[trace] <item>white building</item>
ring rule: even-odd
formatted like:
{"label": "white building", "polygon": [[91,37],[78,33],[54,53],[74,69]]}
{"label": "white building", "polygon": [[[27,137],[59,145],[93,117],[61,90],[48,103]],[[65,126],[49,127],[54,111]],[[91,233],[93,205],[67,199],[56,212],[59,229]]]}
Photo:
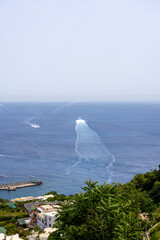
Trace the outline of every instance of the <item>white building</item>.
{"label": "white building", "polygon": [[2,233],[0,233],[0,240],[4,240],[6,235]]}
{"label": "white building", "polygon": [[49,228],[52,227],[55,222],[57,212],[55,209],[54,211],[46,213],[44,213],[44,226],[45,228]]}
{"label": "white building", "polygon": [[6,236],[6,239],[4,240],[24,240],[18,236],[20,235],[18,234],[17,234],[10,236]]}
{"label": "white building", "polygon": [[57,211],[57,209],[55,208],[59,207],[58,205],[54,205],[54,207],[49,205],[41,205],[36,207],[37,222],[37,226],[42,229],[47,228],[48,228],[52,227],[55,222]]}
{"label": "white building", "polygon": [[40,233],[36,232],[33,231],[31,235],[27,237],[28,239],[29,240],[38,240],[36,239],[43,240],[47,240],[50,234],[51,233],[57,230],[56,228],[45,228],[43,233],[39,234]]}
{"label": "white building", "polygon": [[0,240],[24,240],[18,236],[20,235],[18,234],[8,236],[5,234],[0,234]]}

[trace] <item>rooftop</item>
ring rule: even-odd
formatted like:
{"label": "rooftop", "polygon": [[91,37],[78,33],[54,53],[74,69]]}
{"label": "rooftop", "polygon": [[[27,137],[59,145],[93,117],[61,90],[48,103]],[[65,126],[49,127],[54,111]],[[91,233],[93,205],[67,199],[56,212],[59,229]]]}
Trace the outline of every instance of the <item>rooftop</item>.
{"label": "rooftop", "polygon": [[28,218],[21,218],[17,220],[20,226],[21,225],[25,225],[26,224],[26,220],[28,220]]}
{"label": "rooftop", "polygon": [[5,234],[6,234],[7,230],[3,227],[0,227],[0,233]]}
{"label": "rooftop", "polygon": [[20,235],[18,234],[14,234],[16,235],[6,236],[6,238],[4,239],[9,240],[24,240],[18,236]]}
{"label": "rooftop", "polygon": [[54,208],[50,205],[40,205],[36,207],[39,212],[50,212],[54,210]]}
{"label": "rooftop", "polygon": [[6,203],[4,204],[10,207],[10,208],[15,209],[17,207],[13,204],[15,203]]}
{"label": "rooftop", "polygon": [[39,206],[43,209],[45,210],[43,211],[49,211],[53,210],[53,207],[49,205],[43,205]]}
{"label": "rooftop", "polygon": [[53,216],[57,214],[57,211],[55,210],[51,212],[44,213],[44,215],[51,216]]}

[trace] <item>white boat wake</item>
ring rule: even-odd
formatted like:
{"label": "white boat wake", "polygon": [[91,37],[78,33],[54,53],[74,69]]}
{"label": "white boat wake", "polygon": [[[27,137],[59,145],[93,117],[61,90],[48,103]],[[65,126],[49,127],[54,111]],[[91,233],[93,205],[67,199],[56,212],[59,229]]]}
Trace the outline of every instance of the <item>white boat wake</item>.
{"label": "white boat wake", "polygon": [[71,168],[66,169],[67,173],[69,174],[72,170],[74,168],[81,163],[85,162],[83,161],[88,161],[89,164],[91,168],[95,168],[95,170],[97,170],[101,168],[105,169],[107,177],[107,182],[111,182],[112,180],[113,172],[111,172],[111,168],[114,162],[115,162],[115,158],[114,155],[109,152],[99,136],[96,132],[89,127],[85,120],[84,120],[80,118],[76,120],[76,123],[75,130],[77,134],[77,138],[75,144],[75,151],[79,157],[79,160],[70,167]]}
{"label": "white boat wake", "polygon": [[5,106],[5,105],[0,103],[0,108],[7,110],[9,109]]}
{"label": "white boat wake", "polygon": [[36,119],[36,116],[28,118],[23,122],[23,123],[33,128],[40,128],[40,125],[33,123],[33,120]]}
{"label": "white boat wake", "polygon": [[21,158],[19,156],[9,155],[4,154],[0,154],[0,157],[5,158],[3,157],[8,158]]}

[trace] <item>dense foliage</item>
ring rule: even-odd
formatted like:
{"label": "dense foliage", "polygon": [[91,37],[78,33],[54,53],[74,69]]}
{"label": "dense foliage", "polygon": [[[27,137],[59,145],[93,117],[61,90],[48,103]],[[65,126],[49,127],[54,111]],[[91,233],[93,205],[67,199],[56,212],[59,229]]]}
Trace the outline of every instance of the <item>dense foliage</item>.
{"label": "dense foliage", "polygon": [[152,199],[153,199],[155,203],[160,203],[160,164],[158,171],[157,169],[151,170],[151,171],[144,174],[138,174],[134,177],[132,181],[136,187],[136,188],[141,190],[142,191],[147,191]]}
{"label": "dense foliage", "polygon": [[10,235],[18,233],[22,236],[24,235],[24,232],[22,228],[18,227],[17,219],[21,218],[28,217],[28,215],[24,207],[24,203],[14,203],[16,207],[16,208],[13,209],[9,207],[9,206],[5,204],[9,202],[2,199],[0,199],[0,226],[3,226],[7,231],[7,235]]}
{"label": "dense foliage", "polygon": [[[82,189],[84,190],[79,194],[71,195],[67,197],[63,194],[59,194],[54,191],[47,194],[54,194],[54,197],[46,199],[49,201],[56,201],[61,202],[61,208],[57,217],[55,226],[58,230],[49,236],[49,240],[57,239],[74,240],[101,240],[105,239],[114,240],[138,240],[145,239],[144,237],[148,232],[151,240],[160,240],[160,165],[158,170],[154,169],[144,174],[137,174],[132,180],[132,181],[126,184],[106,184],[100,185],[96,182],[86,180],[86,184]],[[24,202],[15,202],[16,208],[14,209],[9,207],[6,200],[0,199],[0,225],[6,228],[8,234],[12,234],[19,233],[22,238],[25,238],[31,231],[26,231],[17,224],[17,219],[28,216],[24,207]]]}
{"label": "dense foliage", "polygon": [[71,199],[73,195],[71,195],[67,196],[63,194],[59,194],[55,191],[51,191],[45,194],[46,195],[52,194],[54,196],[52,197],[48,197],[47,200],[48,202],[55,201],[63,201]]}
{"label": "dense foliage", "polygon": [[160,223],[159,223],[153,227],[150,231],[150,239],[153,240],[159,240],[160,238]]}
{"label": "dense foliage", "polygon": [[115,185],[106,185],[105,183],[102,185],[97,185],[97,182],[91,182],[91,180],[86,182],[87,186],[83,187],[84,192],[75,195],[71,200],[64,204],[62,204],[62,208],[59,212],[59,216],[57,219],[56,228],[57,226],[58,230],[50,235],[49,240],[53,239],[78,240],[89,240],[117,239],[121,239],[125,240],[132,239],[142,239],[142,232],[141,221],[142,221],[139,217],[139,212],[140,210],[138,202],[139,194],[135,187],[131,184],[124,186],[113,184]]}
{"label": "dense foliage", "polygon": [[97,185],[98,182],[86,181],[86,186],[82,188],[84,191],[69,198],[67,202],[63,203],[56,222],[55,227],[57,227],[57,231],[53,233],[49,236],[49,240],[56,239],[75,240],[90,239],[96,240],[111,239],[109,240],[121,239],[125,240],[132,239],[143,239],[147,230],[149,230],[151,240],[160,239],[160,228],[158,223],[160,222],[160,209],[159,205],[160,201],[160,165],[158,170],[153,170],[144,174],[137,174],[132,181],[126,184],[109,184]]}

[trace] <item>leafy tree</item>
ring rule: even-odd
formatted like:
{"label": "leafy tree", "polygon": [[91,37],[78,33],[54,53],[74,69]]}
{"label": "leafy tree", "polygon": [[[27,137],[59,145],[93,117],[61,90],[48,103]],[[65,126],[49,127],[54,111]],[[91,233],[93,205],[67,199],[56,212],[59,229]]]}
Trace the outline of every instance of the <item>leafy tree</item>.
{"label": "leafy tree", "polygon": [[5,203],[6,201],[4,199],[0,198],[0,203]]}
{"label": "leafy tree", "polygon": [[[81,192],[80,194],[75,194],[69,202],[61,204],[61,210],[59,210],[59,215],[57,219],[55,227],[59,229],[50,235],[49,240],[54,239],[77,240],[102,240],[107,239],[114,240],[119,239],[128,240],[141,239],[141,232],[139,214],[140,209],[137,203],[137,196],[138,192],[132,184],[124,187],[123,189],[116,184],[110,185],[102,184],[104,185],[97,185],[97,182],[93,182],[90,180],[86,182],[86,186],[82,188],[85,192]],[[125,189],[126,194],[124,194],[124,189]]]}
{"label": "leafy tree", "polygon": [[152,190],[150,192],[151,197],[153,198],[156,203],[160,202],[160,182],[158,181],[156,181],[153,186]]}
{"label": "leafy tree", "polygon": [[160,223],[158,224],[154,227],[151,229],[149,233],[150,233],[150,239],[153,240],[159,240],[160,238]]}

